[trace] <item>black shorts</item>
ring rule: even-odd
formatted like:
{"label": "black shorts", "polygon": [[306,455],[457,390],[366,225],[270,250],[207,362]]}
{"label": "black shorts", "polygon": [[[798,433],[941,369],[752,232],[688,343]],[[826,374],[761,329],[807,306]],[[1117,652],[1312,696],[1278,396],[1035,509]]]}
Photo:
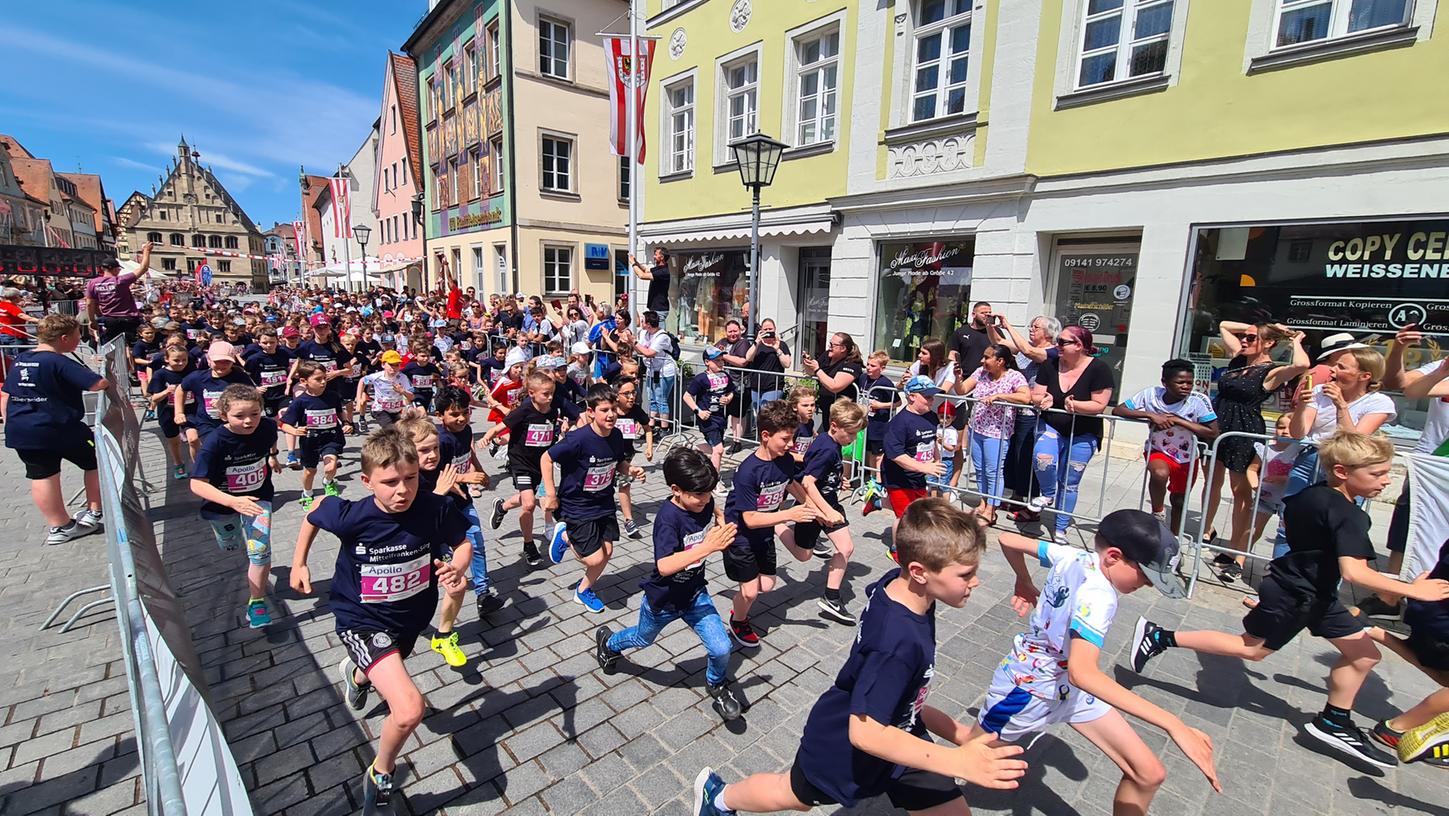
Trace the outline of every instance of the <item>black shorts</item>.
{"label": "black shorts", "polygon": [[1401,493],[1395,502],[1390,524],[1387,535],[1387,547],[1390,552],[1405,553],[1407,544],[1410,521],[1410,491],[1409,484],[1406,480]]}
{"label": "black shorts", "polygon": [[776,575],[776,549],[773,534],[762,543],[746,542],[742,547],[738,541],[725,549],[722,554],[722,558],[726,574],[731,580],[741,583],[748,582],[762,575],[772,576]]}
{"label": "black shorts", "polygon": [[1408,647],[1420,664],[1428,669],[1440,672],[1449,672],[1449,640],[1441,634],[1437,634],[1422,626],[1411,626],[1407,643]]}
{"label": "black shorts", "polygon": [[392,412],[377,410],[371,412],[372,419],[378,424],[379,428],[385,429],[390,427],[401,418],[401,412]]}
{"label": "black shorts", "polygon": [[845,520],[837,525],[826,524],[822,521],[808,522],[797,522],[794,526],[794,536],[796,546],[803,549],[813,549],[818,541],[822,533],[829,534],[848,527],[848,518],[839,502],[827,500],[832,508],[841,513]]}
{"label": "black shorts", "polygon": [[1365,628],[1364,621],[1350,613],[1336,596],[1330,599],[1302,598],[1286,591],[1270,574],[1260,584],[1258,605],[1243,617],[1244,632],[1254,637],[1262,639],[1269,650],[1277,651],[1289,643],[1305,628],[1313,635],[1331,640],[1357,634]]}
{"label": "black shorts", "polygon": [[275,396],[265,396],[263,403],[263,413],[266,417],[275,419],[281,414],[285,407],[287,400],[285,394],[278,394]]}
{"label": "black shorts", "polygon": [[565,519],[566,530],[570,546],[579,558],[584,558],[590,556],[599,551],[605,542],[616,542],[620,536],[616,516],[612,514],[602,518],[576,522]]}
{"label": "black shorts", "polygon": [[869,453],[884,454],[884,438],[874,439],[867,437],[865,445],[865,450]]}
{"label": "black shorts", "polygon": [[128,345],[135,342],[140,322],[140,317],[103,317],[98,318],[100,341],[103,346],[115,337],[124,335]]}
{"label": "black shorts", "polygon": [[164,411],[158,411],[156,417],[158,425],[164,438],[169,439],[175,438],[180,435],[181,427],[175,424],[174,419]]}
{"label": "black shorts", "polygon": [[707,444],[711,446],[718,446],[723,444],[725,431],[725,424],[722,422],[715,422],[712,416],[711,420],[698,426]]}
{"label": "black shorts", "polygon": [[533,492],[541,483],[541,468],[535,469],[510,465],[509,471],[514,489],[520,492]]}
{"label": "black shorts", "polygon": [[[963,797],[962,792],[952,779],[932,772],[907,768],[897,777],[888,780],[882,790],[862,794],[862,798],[884,793],[896,808],[912,812],[927,810]],[[791,792],[802,803],[811,807],[839,804],[836,800],[823,792],[807,779],[801,770],[798,755],[789,772]]]}
{"label": "black shorts", "polygon": [[304,468],[311,469],[316,468],[322,459],[328,455],[340,457],[345,447],[345,442],[340,435],[330,435],[325,437],[303,437],[298,448],[299,459]]}
{"label": "black shorts", "polygon": [[370,629],[347,629],[339,627],[337,631],[349,657],[364,674],[368,673],[373,666],[389,654],[395,653],[404,660],[412,653],[420,633]]}
{"label": "black shorts", "polygon": [[96,453],[89,429],[84,429],[85,438],[63,450],[41,449],[15,449],[18,456],[25,465],[25,477],[30,480],[45,480],[60,473],[62,460],[68,461],[85,471],[92,471],[97,469]]}

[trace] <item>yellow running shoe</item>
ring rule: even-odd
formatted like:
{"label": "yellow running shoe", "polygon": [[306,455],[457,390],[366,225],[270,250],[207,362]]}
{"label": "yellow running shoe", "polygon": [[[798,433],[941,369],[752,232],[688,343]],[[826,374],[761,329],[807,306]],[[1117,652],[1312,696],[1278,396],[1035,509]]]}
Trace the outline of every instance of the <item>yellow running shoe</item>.
{"label": "yellow running shoe", "polygon": [[430,645],[432,650],[442,655],[449,666],[461,667],[467,664],[467,657],[459,645],[459,633],[454,631],[445,637],[434,636],[430,638]]}
{"label": "yellow running shoe", "polygon": [[1398,742],[1397,753],[1400,761],[1405,763],[1417,761],[1423,761],[1438,765],[1449,758],[1449,712],[1440,714],[1421,726],[1406,731]]}

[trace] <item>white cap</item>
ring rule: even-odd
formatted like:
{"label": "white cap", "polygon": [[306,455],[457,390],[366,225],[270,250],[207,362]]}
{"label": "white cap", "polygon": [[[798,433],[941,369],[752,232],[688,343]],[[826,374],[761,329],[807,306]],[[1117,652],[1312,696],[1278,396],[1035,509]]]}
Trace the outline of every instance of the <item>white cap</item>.
{"label": "white cap", "polygon": [[505,365],[510,368],[517,364],[522,364],[527,362],[529,357],[528,353],[523,349],[516,346],[510,349],[505,359]]}
{"label": "white cap", "polygon": [[577,341],[571,346],[570,351],[573,354],[588,354],[592,351],[587,343],[583,341]]}

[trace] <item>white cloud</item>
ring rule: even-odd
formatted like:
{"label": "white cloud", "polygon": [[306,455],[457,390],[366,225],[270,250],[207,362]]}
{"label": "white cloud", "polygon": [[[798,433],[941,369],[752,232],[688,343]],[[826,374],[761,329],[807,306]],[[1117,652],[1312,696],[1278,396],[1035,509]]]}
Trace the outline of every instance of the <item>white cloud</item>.
{"label": "white cloud", "polygon": [[113,163],[121,166],[144,171],[154,171],[158,169],[155,165],[120,156],[114,156],[110,158]]}

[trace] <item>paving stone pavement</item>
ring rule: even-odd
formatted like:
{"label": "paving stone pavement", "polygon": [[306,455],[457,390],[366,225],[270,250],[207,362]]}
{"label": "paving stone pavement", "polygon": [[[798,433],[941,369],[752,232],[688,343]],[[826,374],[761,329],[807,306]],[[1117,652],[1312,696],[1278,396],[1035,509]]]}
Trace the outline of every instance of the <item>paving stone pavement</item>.
{"label": "paving stone pavement", "polygon": [[[721,724],[703,693],[704,651],[689,628],[673,624],[653,647],[629,654],[618,674],[604,675],[591,658],[592,630],[603,623],[622,629],[637,618],[638,581],[650,569],[649,519],[666,491],[656,466],[635,495],[646,538],[621,541],[600,588],[606,613],[588,616],[570,597],[581,568],[573,561],[538,573],[524,568],[514,515],[488,539],[490,563],[507,605],[482,623],[467,604],[459,627],[472,663],[455,671],[425,647],[407,663],[432,708],[403,754],[400,814],[685,814],[689,784],[700,766],[711,764],[728,778],[789,767],[809,705],[828,686],[847,652],[853,629],[819,618],[814,601],[824,578],[819,564],[783,564],[783,587],[761,598],[754,621],[768,631],[758,652],[732,658],[732,671],[753,706],[741,723]],[[336,540],[322,534],[312,556],[316,596],[300,598],[286,586],[298,519],[297,473],[277,476],[279,511],[274,522],[278,621],[263,633],[243,626],[244,565],[239,556],[218,554],[183,482],[168,480],[159,441],[149,428],[142,441],[145,470],[157,484],[152,514],[173,585],[185,602],[216,707],[258,814],[337,814],[354,812],[360,804],[359,779],[384,712],[379,704],[357,716],[343,704],[335,686],[336,665],[343,655],[324,602]],[[1213,736],[1225,793],[1218,797],[1163,733],[1138,725],[1170,770],[1153,812],[1168,814],[1449,814],[1446,775],[1423,765],[1376,774],[1326,757],[1306,741],[1300,726],[1321,707],[1330,647],[1306,637],[1259,665],[1175,652],[1158,659],[1144,678],[1127,670],[1123,652],[1137,613],[1169,624],[1232,629],[1238,625],[1240,595],[1205,585],[1192,601],[1166,601],[1147,590],[1125,597],[1105,651],[1116,679]],[[145,811],[114,615],[96,609],[68,634],[37,629],[61,596],[105,580],[100,536],[48,549],[18,461],[6,453],[0,461],[10,499],[0,507],[0,599],[8,613],[0,622],[0,814],[133,814]],[[993,547],[982,569],[982,584],[964,609],[938,612],[938,664],[930,702],[962,719],[972,716],[995,665],[1022,624],[1004,603],[1012,585],[1009,570]],[[1119,774],[1109,761],[1070,730],[1057,730],[1026,754],[1032,768],[1017,792],[966,791],[976,813],[1106,814]],[[1359,697],[1359,720],[1366,723],[1415,702],[1433,689],[1426,678],[1389,655]],[[890,522],[885,512],[861,520],[858,506],[848,506],[859,555],[849,571],[846,599],[858,609],[863,588],[889,566],[880,535]],[[1135,464],[1113,465],[1109,494],[1136,503]],[[724,610],[733,593],[716,561],[707,568],[716,604]],[[346,497],[360,497],[354,444],[342,473]],[[894,813],[883,798],[834,813]],[[485,510],[499,490],[478,501]]]}

